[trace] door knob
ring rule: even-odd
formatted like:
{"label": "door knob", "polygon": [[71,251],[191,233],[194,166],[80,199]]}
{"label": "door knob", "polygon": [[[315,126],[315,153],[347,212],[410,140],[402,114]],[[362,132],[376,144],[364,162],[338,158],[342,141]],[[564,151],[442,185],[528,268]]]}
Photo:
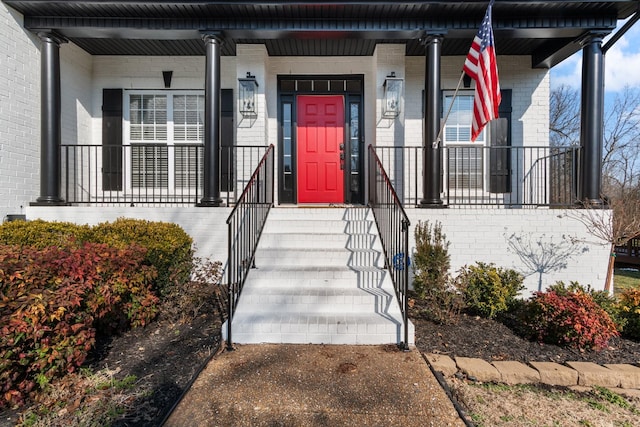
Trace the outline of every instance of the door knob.
{"label": "door knob", "polygon": [[344,152],[341,152],[340,155],[340,160],[344,160],[345,159]]}
{"label": "door knob", "polygon": [[344,148],[344,143],[340,143],[342,144],[339,144],[339,149],[342,151],[344,151],[345,147]]}

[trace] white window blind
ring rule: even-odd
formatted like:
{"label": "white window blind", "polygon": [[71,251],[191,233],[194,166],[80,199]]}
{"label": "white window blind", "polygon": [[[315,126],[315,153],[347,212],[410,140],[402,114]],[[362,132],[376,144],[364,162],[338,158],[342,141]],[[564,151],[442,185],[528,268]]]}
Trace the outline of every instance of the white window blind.
{"label": "white window blind", "polygon": [[131,177],[131,187],[136,188],[171,188],[183,190],[193,188],[202,182],[203,162],[202,146],[204,138],[204,96],[201,92],[195,93],[185,93],[185,91],[164,91],[160,93],[138,93],[131,91],[128,95],[128,137],[132,148],[130,157]]}
{"label": "white window blind", "polygon": [[444,143],[447,148],[448,185],[450,189],[483,189],[485,130],[480,134],[475,142],[471,142],[471,126],[474,98],[472,94],[459,94],[453,100],[453,94],[445,94],[443,111],[448,111],[451,105],[451,110],[444,129]]}

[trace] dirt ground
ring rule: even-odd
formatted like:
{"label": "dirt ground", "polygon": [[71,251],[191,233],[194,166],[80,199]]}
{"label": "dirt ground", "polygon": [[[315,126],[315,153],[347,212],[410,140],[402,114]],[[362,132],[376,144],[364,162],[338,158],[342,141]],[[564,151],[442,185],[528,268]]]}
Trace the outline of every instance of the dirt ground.
{"label": "dirt ground", "polygon": [[448,384],[456,400],[464,410],[465,417],[478,427],[519,427],[532,426],[591,427],[640,427],[640,393],[636,393],[632,396],[618,394],[602,388],[575,387],[571,389],[558,387],[522,385],[510,386],[499,384],[479,384],[456,378],[450,378]]}
{"label": "dirt ground", "polygon": [[[200,315],[187,323],[175,322],[156,322],[144,328],[133,330],[100,344],[87,361],[86,367],[97,374],[91,377],[76,375],[54,384],[53,389],[29,407],[16,411],[0,411],[0,426],[14,426],[22,419],[24,425],[39,426],[80,426],[103,425],[126,426],[159,426],[206,361],[219,349],[221,320],[214,307],[203,307]],[[640,343],[619,339],[612,340],[608,349],[598,352],[578,352],[551,345],[542,345],[521,339],[505,326],[494,321],[462,315],[458,321],[450,325],[437,325],[413,315],[413,321],[416,327],[416,351],[446,354],[452,356],[480,357],[487,360],[552,361],[561,363],[569,360],[592,361],[598,363],[640,363]],[[527,390],[511,389],[492,389],[461,381],[450,384],[466,411],[476,416],[479,425],[521,425],[640,426],[640,421],[615,422],[614,415],[623,410],[620,406],[607,404],[608,412],[592,407],[601,405],[596,396],[587,396],[587,405],[578,405],[573,397],[565,399],[557,395],[541,398],[537,391],[529,397],[531,405],[523,404]],[[111,385],[128,384],[122,388],[86,385],[100,376],[107,377]],[[596,414],[604,414],[612,420],[608,423],[599,424]],[[100,423],[100,418],[106,411],[112,421]],[[565,414],[557,422],[554,413]],[[559,409],[559,401],[568,405],[563,409]],[[540,421],[540,414],[550,414],[543,417],[544,421]],[[629,403],[638,407],[638,400]],[[640,415],[634,415],[639,421]]]}

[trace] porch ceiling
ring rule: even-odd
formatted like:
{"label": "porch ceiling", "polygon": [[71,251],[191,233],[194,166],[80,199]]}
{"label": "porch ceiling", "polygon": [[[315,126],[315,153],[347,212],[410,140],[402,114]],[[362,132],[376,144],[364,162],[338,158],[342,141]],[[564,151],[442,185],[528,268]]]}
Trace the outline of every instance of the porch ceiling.
{"label": "porch ceiling", "polygon": [[[25,16],[25,27],[33,31],[55,31],[93,55],[205,55],[200,33],[213,30],[219,31],[225,40],[222,49],[222,55],[234,55],[237,43],[264,44],[270,56],[370,56],[378,43],[405,43],[407,55],[425,55],[419,39],[426,32],[445,33],[442,51],[444,56],[466,54],[487,5],[487,1],[321,1],[224,1],[190,0],[186,1],[104,0],[82,1],[2,0]],[[579,39],[589,30],[609,32],[615,28],[618,19],[625,19],[638,10],[638,0],[580,1],[529,1],[495,0],[493,18],[497,52],[502,55],[532,55],[532,67],[551,67],[580,49]]]}

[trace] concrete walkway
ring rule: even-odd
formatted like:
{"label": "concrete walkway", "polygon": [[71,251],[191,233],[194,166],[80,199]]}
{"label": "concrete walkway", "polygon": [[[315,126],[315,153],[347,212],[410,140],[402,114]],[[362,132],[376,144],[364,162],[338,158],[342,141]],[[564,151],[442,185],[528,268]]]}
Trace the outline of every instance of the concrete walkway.
{"label": "concrete walkway", "polygon": [[435,378],[419,351],[401,352],[394,346],[275,345],[239,345],[235,351],[222,353],[213,358],[200,375],[166,422],[165,426],[396,426],[402,425],[429,426],[464,426],[451,402]]}
{"label": "concrete walkway", "polygon": [[640,367],[628,364],[599,365],[586,362],[568,362],[564,365],[548,362],[532,362],[528,364],[512,361],[495,361],[491,363],[480,359],[431,354],[422,355],[415,347],[409,352],[400,352],[395,345],[377,346],[260,344],[238,346],[234,352],[223,352],[212,359],[167,420],[164,426],[386,426],[414,425],[427,426],[464,426],[453,405],[432,373],[430,367],[446,378],[460,373],[471,380],[511,384],[534,383],[573,387],[603,386],[623,394],[640,395]]}

